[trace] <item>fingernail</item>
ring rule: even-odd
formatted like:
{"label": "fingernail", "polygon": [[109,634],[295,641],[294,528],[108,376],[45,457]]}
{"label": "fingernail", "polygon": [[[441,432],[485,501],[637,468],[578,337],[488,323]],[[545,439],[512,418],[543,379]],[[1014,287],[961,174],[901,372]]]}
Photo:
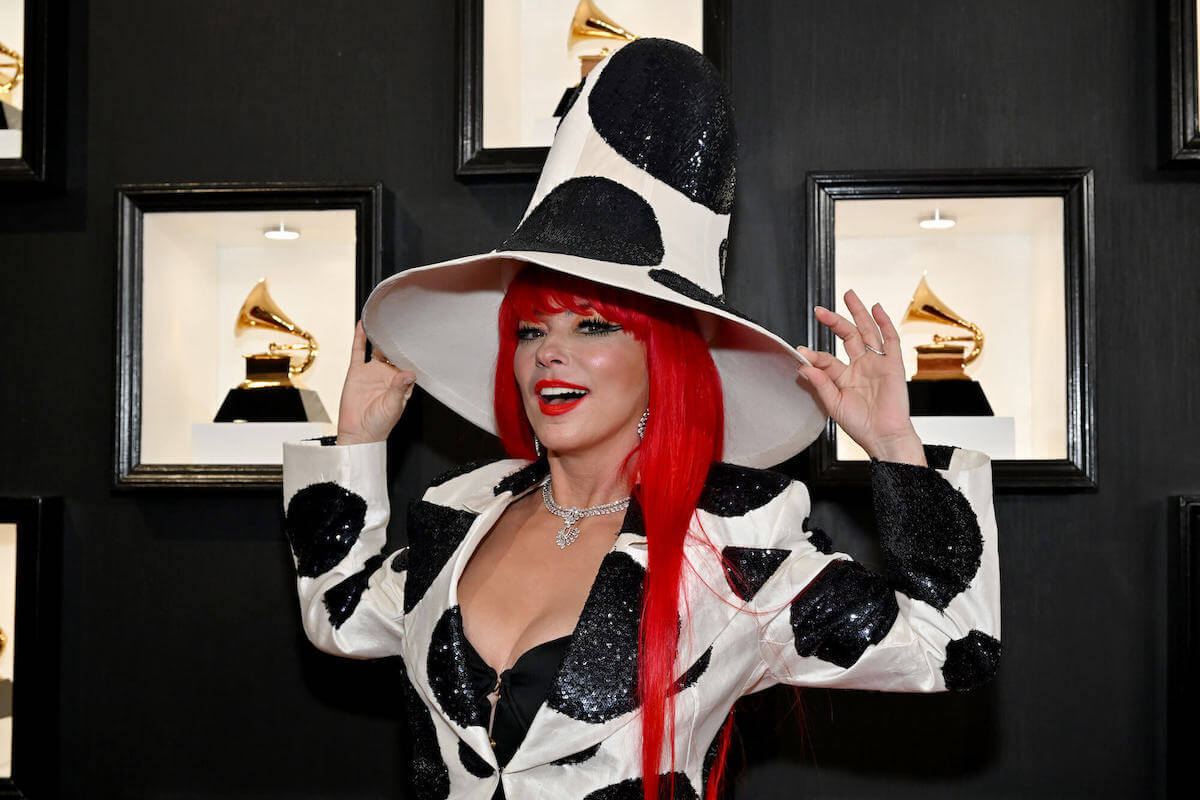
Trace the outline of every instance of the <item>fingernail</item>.
{"label": "fingernail", "polygon": [[408,376],[410,377],[405,377],[402,381],[402,386],[406,386],[412,385],[415,381],[414,377]]}

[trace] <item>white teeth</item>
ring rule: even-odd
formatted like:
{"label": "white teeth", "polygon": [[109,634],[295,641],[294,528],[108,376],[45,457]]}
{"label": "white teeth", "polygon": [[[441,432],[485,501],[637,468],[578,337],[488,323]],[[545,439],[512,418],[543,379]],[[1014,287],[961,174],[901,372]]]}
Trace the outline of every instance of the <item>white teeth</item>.
{"label": "white teeth", "polygon": [[587,394],[586,390],[571,389],[564,387],[547,387],[540,392],[540,396],[546,399],[562,398],[567,397],[581,397]]}

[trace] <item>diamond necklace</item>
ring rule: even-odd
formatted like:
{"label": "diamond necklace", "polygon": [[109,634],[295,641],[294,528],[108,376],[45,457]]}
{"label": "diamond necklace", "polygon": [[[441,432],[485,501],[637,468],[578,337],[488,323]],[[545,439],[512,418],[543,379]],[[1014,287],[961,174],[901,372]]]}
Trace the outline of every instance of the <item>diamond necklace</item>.
{"label": "diamond necklace", "polygon": [[551,486],[551,476],[547,475],[542,484],[542,498],[547,510],[563,520],[563,524],[556,535],[555,540],[558,547],[564,549],[575,542],[580,532],[577,523],[583,518],[613,513],[624,510],[628,507],[631,498],[629,497],[603,504],[581,508],[570,507],[566,508],[559,506],[553,498]]}

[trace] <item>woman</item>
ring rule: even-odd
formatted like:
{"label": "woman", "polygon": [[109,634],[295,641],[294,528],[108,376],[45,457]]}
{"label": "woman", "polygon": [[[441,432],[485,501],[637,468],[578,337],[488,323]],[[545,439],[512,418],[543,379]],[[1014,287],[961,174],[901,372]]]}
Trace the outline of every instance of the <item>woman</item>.
{"label": "woman", "polygon": [[[366,335],[360,326],[342,400],[336,446],[290,445],[285,453],[285,499],[306,631],[322,650],[355,657],[403,654],[410,683],[419,797],[641,798],[715,796],[731,707],[739,697],[777,682],[917,692],[969,687],[989,676],[998,654],[998,593],[988,463],[978,454],[922,446],[909,421],[898,337],[886,313],[845,295],[854,322],[819,307],[816,318],[844,341],[850,364],[803,347],[797,351],[727,307],[718,292],[732,192],[732,142],[727,101],[707,64],[680,44],[645,39],[627,46],[594,69],[560,128],[532,203],[517,231],[496,252],[401,273],[377,287],[363,315],[377,354],[366,362]],[[382,447],[416,381],[468,418],[497,432],[512,458],[439,477],[408,515],[409,548],[379,556],[388,514]],[[874,576],[803,529],[810,505],[804,485],[747,465],[776,463],[815,438],[827,413],[869,453],[888,576]]]}

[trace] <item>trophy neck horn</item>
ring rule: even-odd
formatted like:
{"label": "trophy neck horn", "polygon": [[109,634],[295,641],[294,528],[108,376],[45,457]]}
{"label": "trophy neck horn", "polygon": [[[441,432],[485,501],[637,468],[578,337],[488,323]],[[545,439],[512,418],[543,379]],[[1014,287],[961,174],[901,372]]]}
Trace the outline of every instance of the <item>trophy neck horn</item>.
{"label": "trophy neck horn", "polygon": [[10,93],[23,80],[24,64],[22,56],[16,51],[0,42],[0,95]]}
{"label": "trophy neck horn", "polygon": [[290,355],[293,350],[305,350],[305,360],[299,365],[292,364],[289,368],[289,374],[294,375],[302,373],[312,365],[318,353],[318,344],[312,335],[294,323],[282,310],[269,294],[266,278],[261,278],[249,293],[238,314],[235,326],[235,336],[251,328],[261,328],[290,334],[304,339],[305,343],[301,345],[279,345],[272,343],[269,348],[271,355]]}
{"label": "trophy neck horn", "polygon": [[639,37],[625,29],[606,14],[591,0],[580,0],[574,13],[568,36],[568,51],[579,44],[595,39],[633,41]]}
{"label": "trophy neck horn", "polygon": [[984,336],[979,326],[956,313],[931,290],[924,274],[900,323],[916,321],[933,322],[952,325],[970,331],[974,340],[972,348],[963,359],[963,365],[969,364],[980,355],[984,341]]}

